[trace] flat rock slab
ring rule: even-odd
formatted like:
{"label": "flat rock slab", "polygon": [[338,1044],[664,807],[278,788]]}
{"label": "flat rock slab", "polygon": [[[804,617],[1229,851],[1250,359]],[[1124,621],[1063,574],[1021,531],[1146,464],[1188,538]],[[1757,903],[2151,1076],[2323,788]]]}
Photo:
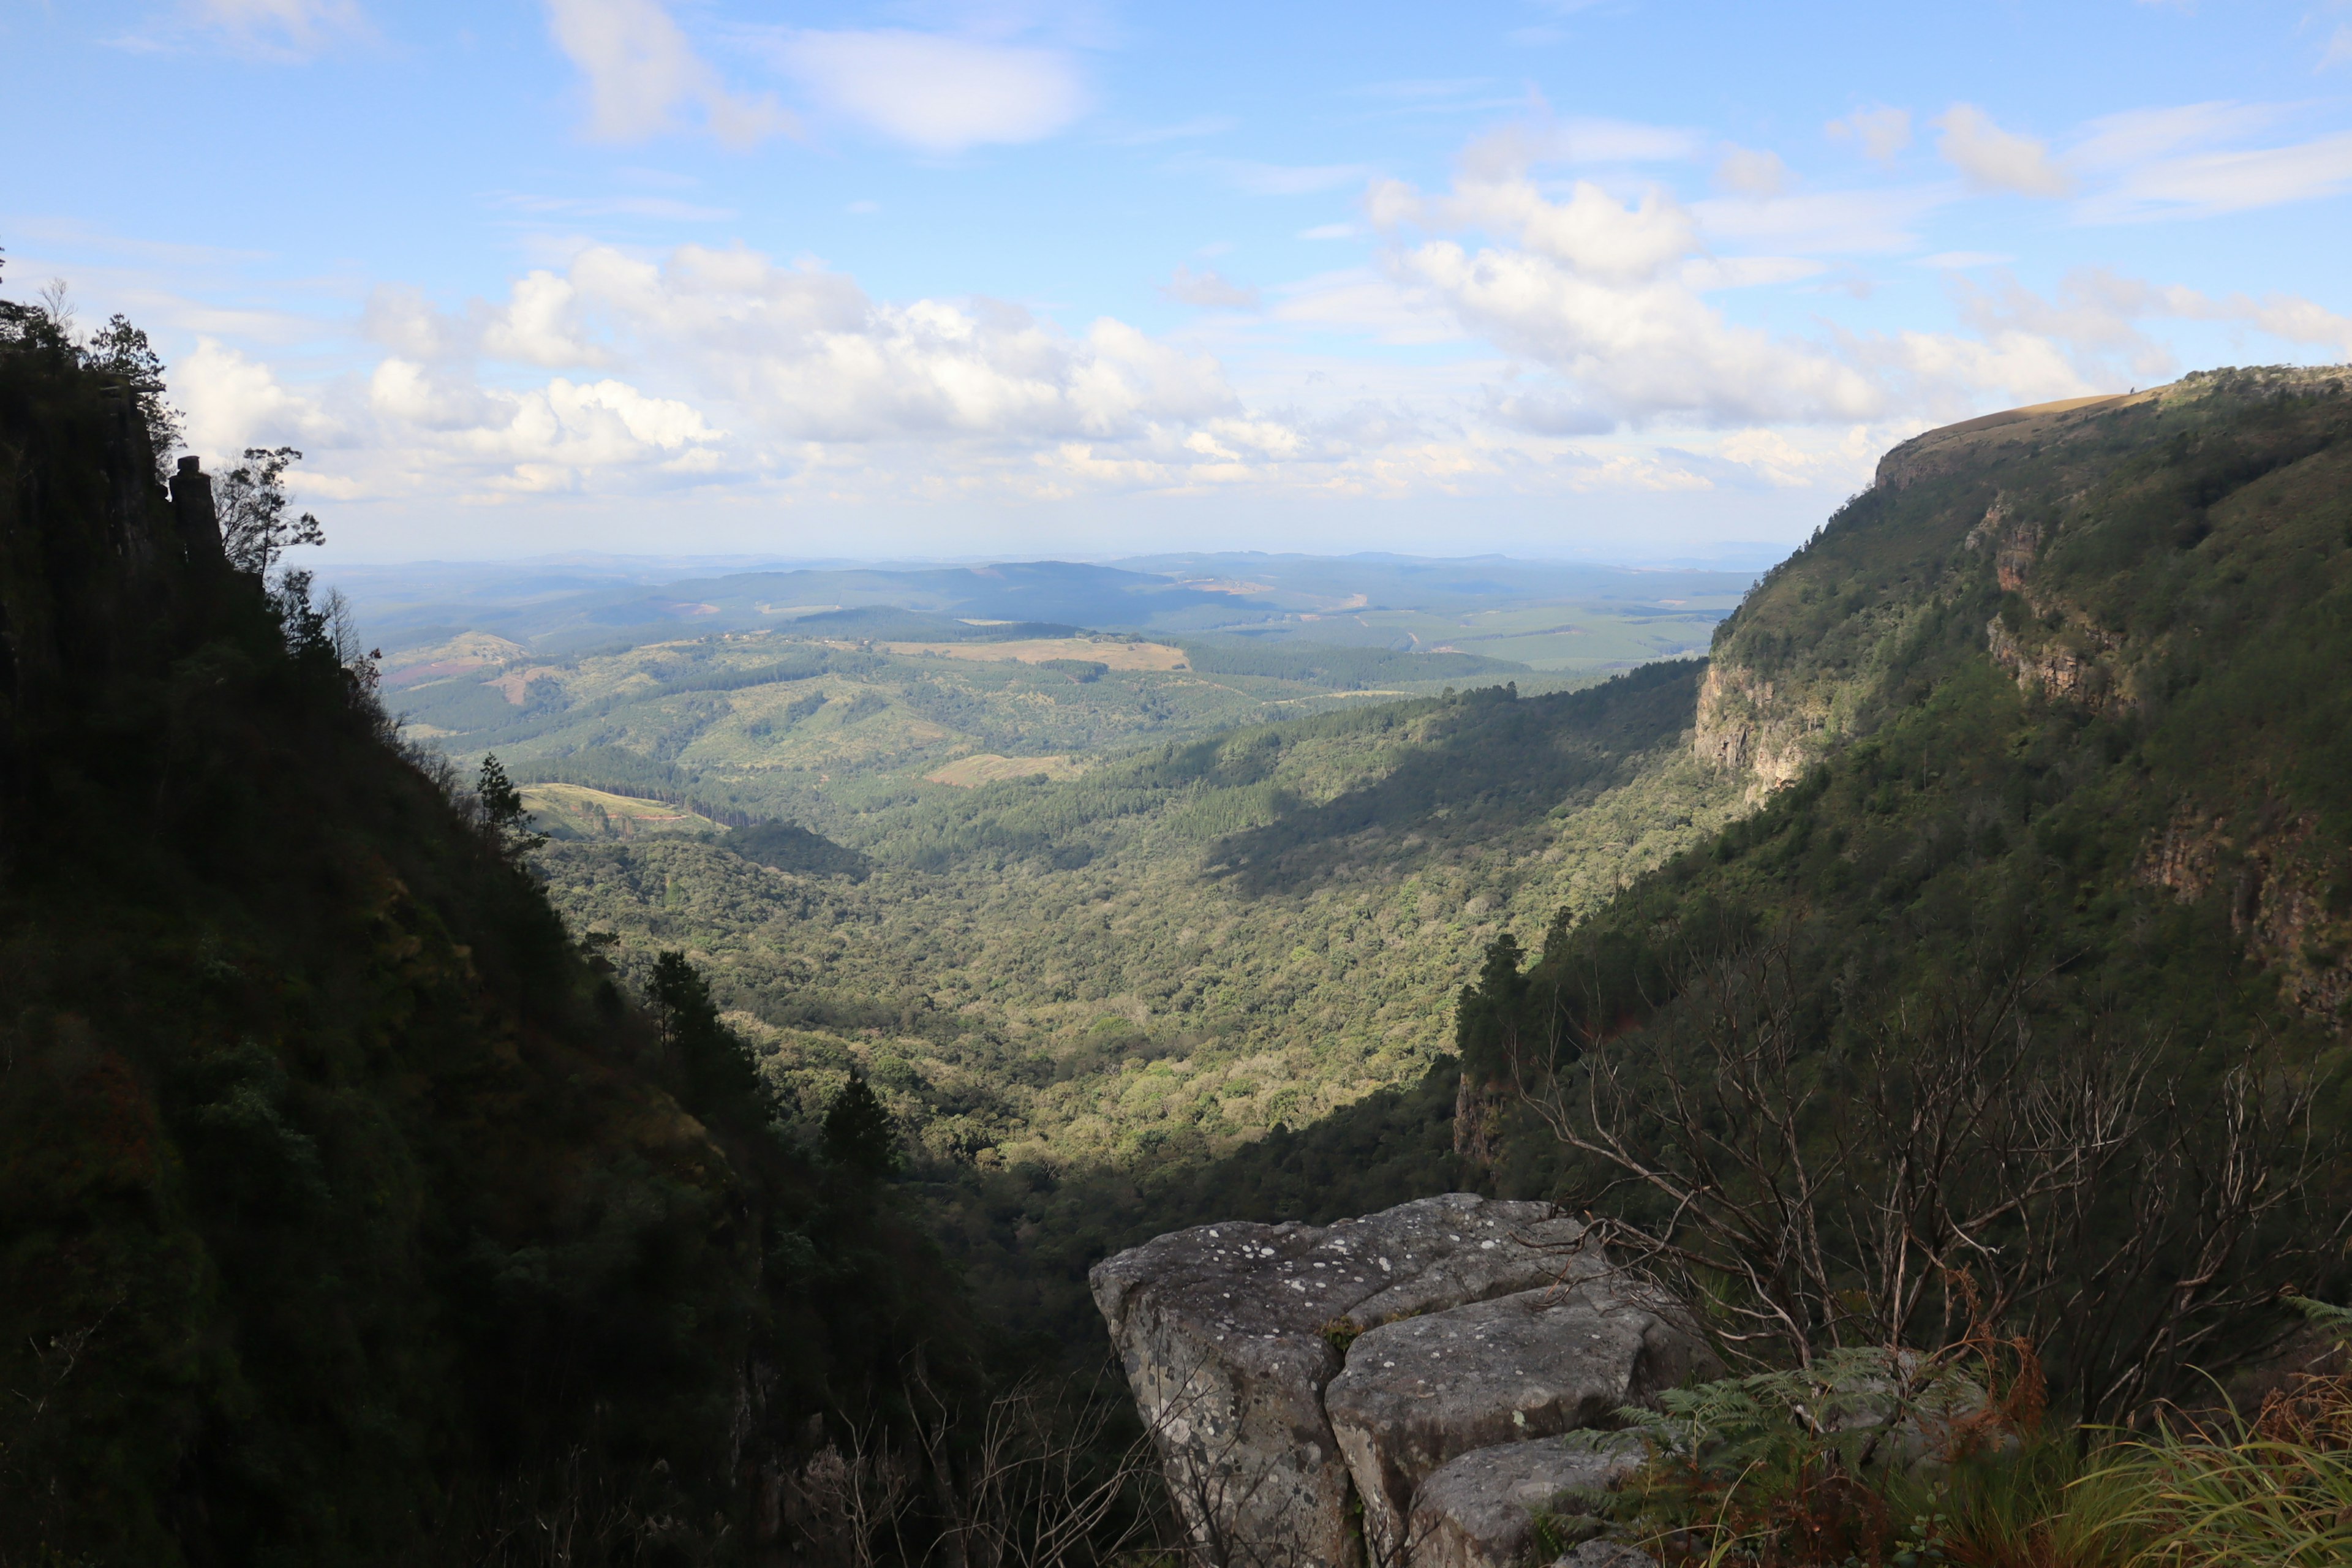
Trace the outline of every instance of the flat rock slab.
{"label": "flat rock slab", "polygon": [[1402,1561],[1408,1516],[1423,1483],[1459,1456],[1502,1445],[1612,1424],[1621,1407],[1646,1402],[1709,1360],[1701,1342],[1678,1321],[1671,1302],[1615,1280],[1589,1279],[1581,1283],[1521,1292],[1371,1328],[1351,1342],[1344,1369],[1324,1391],[1327,1415],[1363,1501],[1366,1531],[1382,1561]]}
{"label": "flat rock slab", "polygon": [[1464,1454],[1440,1468],[1422,1484],[1412,1511],[1409,1547],[1400,1555],[1414,1568],[1523,1568],[1535,1561],[1535,1521],[1539,1512],[1588,1512],[1572,1494],[1607,1490],[1642,1464],[1646,1450],[1637,1439],[1617,1436],[1588,1448],[1572,1448],[1559,1438],[1505,1444]]}
{"label": "flat rock slab", "polygon": [[1324,1389],[1342,1365],[1334,1340],[1402,1314],[1452,1307],[1601,1272],[1601,1261],[1579,1252],[1584,1226],[1547,1203],[1493,1201],[1454,1193],[1326,1227],[1234,1222],[1172,1233],[1098,1263],[1089,1279],[1146,1423],[1157,1437],[1177,1510],[1203,1550],[1308,1568],[1356,1568],[1362,1551],[1348,1518],[1349,1474],[1322,1405]]}
{"label": "flat rock slab", "polygon": [[1660,1568],[1659,1561],[1644,1552],[1617,1542],[1594,1540],[1580,1543],[1557,1559],[1551,1568]]}

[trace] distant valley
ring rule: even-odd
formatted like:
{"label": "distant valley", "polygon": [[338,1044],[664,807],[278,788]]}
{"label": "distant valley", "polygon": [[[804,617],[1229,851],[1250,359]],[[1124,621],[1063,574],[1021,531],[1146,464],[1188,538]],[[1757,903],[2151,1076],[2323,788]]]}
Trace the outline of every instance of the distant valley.
{"label": "distant valley", "polygon": [[539,862],[574,929],[608,932],[625,968],[675,946],[709,967],[723,1005],[811,1114],[858,1072],[938,1161],[1092,1163],[1177,1147],[1207,1153],[1419,1075],[1447,1044],[1452,994],[1498,931],[1536,931],[1561,907],[1585,908],[1726,819],[1736,793],[1698,768],[1683,741],[1696,674],[1669,666],[1594,690],[1616,671],[1697,648],[1747,585],[1737,574],[1363,559],[1200,557],[1153,563],[772,573],[604,586],[506,568],[362,576],[349,589],[383,644],[386,698],[415,736],[470,766],[498,753],[550,844]]}

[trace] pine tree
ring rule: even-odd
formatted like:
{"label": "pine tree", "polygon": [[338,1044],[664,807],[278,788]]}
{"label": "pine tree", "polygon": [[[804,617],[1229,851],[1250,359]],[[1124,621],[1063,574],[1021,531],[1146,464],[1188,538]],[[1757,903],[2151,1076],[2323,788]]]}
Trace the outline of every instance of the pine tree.
{"label": "pine tree", "polygon": [[533,817],[525,810],[520,794],[494,752],[484,756],[475,790],[485,824],[508,851],[514,852],[540,847],[548,842],[546,836],[533,831]]}
{"label": "pine tree", "polygon": [[822,1126],[823,1147],[827,1161],[836,1167],[870,1179],[882,1179],[897,1173],[899,1168],[896,1122],[862,1076],[853,1075],[829,1108]]}

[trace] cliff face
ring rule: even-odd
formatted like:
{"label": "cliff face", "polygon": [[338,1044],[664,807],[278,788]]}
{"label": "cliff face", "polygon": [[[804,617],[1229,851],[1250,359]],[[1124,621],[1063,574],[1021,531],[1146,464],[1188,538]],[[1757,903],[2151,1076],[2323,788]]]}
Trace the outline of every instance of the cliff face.
{"label": "cliff face", "polygon": [[[1807,550],[1772,574],[1719,634],[1698,707],[1696,746],[1703,759],[1750,777],[1758,804],[1842,744],[1862,739],[1922,697],[1950,667],[1930,652],[1939,640],[1955,655],[1971,642],[2028,700],[2112,723],[2146,725],[2215,672],[2268,658],[2298,611],[2332,622],[2344,527],[2332,521],[2352,487],[2345,425],[2350,372],[2326,368],[2204,373],[2149,392],[2015,410],[1922,435],[1886,454],[1874,484]],[[2301,1005],[2327,1013],[2352,993],[2352,897],[2318,813],[2288,798],[2309,762],[2280,747],[2276,730],[2262,754],[2212,754],[2176,770],[2161,827],[2150,825],[2138,879],[2192,903],[2226,886],[2234,928]]]}
{"label": "cliff face", "polygon": [[865,1194],[775,1142],[748,1065],[687,1061],[572,945],[530,877],[388,740],[381,716],[314,615],[225,565],[196,473],[163,491],[128,398],[58,342],[0,336],[0,1562],[351,1563],[476,1560],[502,1532],[562,1527],[626,1552],[661,1520],[677,1545],[775,1536],[773,1498],[830,1377],[856,1389],[929,1337],[950,1383],[956,1331],[924,1247]]}
{"label": "cliff face", "polygon": [[[1529,1114],[1483,1126],[1477,1152],[1491,1190],[1605,1207],[1622,1172],[1591,1151],[1601,1139],[1708,1192],[1726,1163],[1688,1153],[1715,1132],[1773,1124],[1773,1093],[1801,1104],[1863,1212],[1918,1169],[1902,1138],[1929,1079],[1989,1086],[1997,1075],[1946,1053],[1991,1016],[2021,1070],[2145,1074],[2084,1221],[2017,1291],[2086,1304],[2032,1324],[2057,1386],[2086,1412],[2197,1389],[2164,1302],[2192,1302],[2206,1357],[2259,1340],[2276,1288],[2343,1289],[2352,1105],[2340,1087],[2352,970],[2352,373],[2333,369],[2203,374],[2147,395],[2007,416],[1926,436],[1889,455],[1874,485],[1759,584],[1717,637],[1698,733],[1706,755],[1752,780],[1758,809],[1577,923],[1555,928],[1531,967],[1498,952],[1458,1011],[1464,1080],[1483,1087],[1559,1074],[1568,1111],[1601,1123],[1579,1150]],[[2006,1153],[1953,1153],[1948,1168],[2009,1194]],[[1755,1093],[1743,1075],[1772,1051],[1787,1088]],[[1985,1243],[1987,1279],[2023,1253]],[[1864,1278],[1867,1249],[1851,1246],[1845,1267]]]}

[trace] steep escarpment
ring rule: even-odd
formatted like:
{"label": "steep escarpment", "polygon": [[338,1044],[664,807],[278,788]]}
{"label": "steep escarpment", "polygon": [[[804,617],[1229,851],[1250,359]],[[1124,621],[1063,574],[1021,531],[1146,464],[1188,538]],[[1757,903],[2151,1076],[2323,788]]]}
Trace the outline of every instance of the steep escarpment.
{"label": "steep escarpment", "polygon": [[[1841,1337],[1922,1338],[1979,1312],[2042,1347],[2068,1402],[2089,1415],[2126,1412],[2258,1344],[2269,1292],[2341,1274],[2352,1107],[2342,1085],[2352,925],[2352,375],[2326,370],[2210,373],[2151,393],[1999,416],[1926,436],[1889,454],[1875,484],[1762,583],[1717,637],[1698,731],[1702,752],[1750,775],[1757,811],[1528,953],[1498,946],[1459,1014],[1465,1100],[1501,1096],[1478,1153],[1494,1191],[1598,1208],[1727,1268],[1757,1264],[1752,1301],[1792,1351]],[[1791,1200],[1816,1262],[1790,1269],[1765,1208]]]}
{"label": "steep escarpment", "polygon": [[[2244,749],[2170,757],[2171,800],[2134,876],[2193,902],[2223,879],[2236,889],[2235,927],[2315,1005],[2331,1008],[2345,996],[2337,876],[2327,852],[2313,849],[2315,781],[2334,753],[2315,716],[2284,730],[2256,715],[2327,703],[2334,684],[2305,652],[2333,636],[2336,579],[2352,462],[2344,444],[2345,370],[2213,371],[2147,392],[2018,410],[1927,433],[1887,453],[1875,481],[1806,551],[1772,573],[1720,634],[1699,701],[1696,745],[1702,757],[1751,777],[1751,800],[1790,784],[1839,744],[1860,739],[1916,703],[1960,662],[1982,656],[2030,700],[2139,731],[2189,700],[2179,731],[2239,731]],[[2230,715],[2214,707],[2216,691],[2243,688],[2255,708]]]}
{"label": "steep escarpment", "polygon": [[935,1384],[953,1396],[964,1342],[929,1248],[856,1171],[826,1167],[775,1137],[766,1089],[687,975],[650,1017],[576,948],[497,827],[391,744],[367,675],[297,582],[263,583],[226,562],[199,472],[161,488],[135,395],[41,318],[0,316],[0,1563],[208,1563],[482,1561],[502,1541],[562,1539],[581,1562],[667,1550],[694,1556],[783,1539],[802,1462],[924,1342]]}

